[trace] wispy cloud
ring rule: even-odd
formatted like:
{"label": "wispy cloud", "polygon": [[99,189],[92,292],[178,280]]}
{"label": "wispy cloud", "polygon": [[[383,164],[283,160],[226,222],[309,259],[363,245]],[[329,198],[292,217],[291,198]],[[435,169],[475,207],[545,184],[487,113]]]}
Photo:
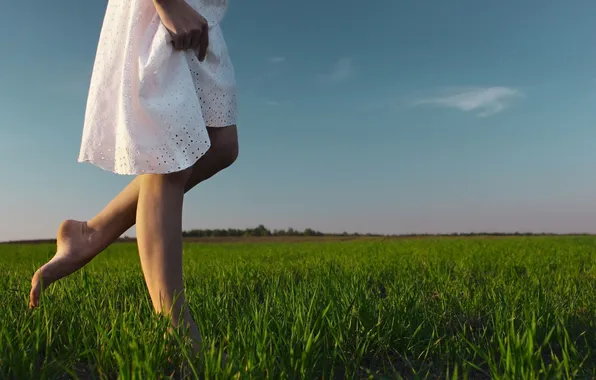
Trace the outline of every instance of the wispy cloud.
{"label": "wispy cloud", "polygon": [[254,90],[256,89],[260,90],[258,92],[262,91],[265,86],[273,79],[289,71],[288,65],[282,63],[286,62],[286,58],[281,56],[271,56],[266,58],[265,63],[266,61],[267,65],[265,65],[256,73],[249,78],[249,83],[246,87]]}
{"label": "wispy cloud", "polygon": [[268,58],[268,62],[271,64],[279,64],[285,62],[286,58],[281,56],[273,56]]}
{"label": "wispy cloud", "polygon": [[448,107],[457,109],[467,112],[477,112],[478,117],[486,117],[501,112],[515,100],[524,96],[523,92],[515,88],[503,87],[486,87],[482,88],[470,88],[455,90],[441,96],[433,97],[417,100],[412,103],[413,106],[428,105],[434,105]]}
{"label": "wispy cloud", "polygon": [[281,105],[281,102],[276,100],[268,99],[266,100],[264,100],[264,104],[268,106],[277,106]]}
{"label": "wispy cloud", "polygon": [[289,99],[281,99],[276,97],[270,96],[263,96],[265,97],[261,97],[260,101],[264,106],[271,107],[285,107],[293,105],[293,101]]}
{"label": "wispy cloud", "polygon": [[352,58],[344,57],[337,60],[331,67],[329,71],[323,74],[319,75],[319,80],[324,83],[338,83],[343,82],[351,78],[355,73],[355,69]]}

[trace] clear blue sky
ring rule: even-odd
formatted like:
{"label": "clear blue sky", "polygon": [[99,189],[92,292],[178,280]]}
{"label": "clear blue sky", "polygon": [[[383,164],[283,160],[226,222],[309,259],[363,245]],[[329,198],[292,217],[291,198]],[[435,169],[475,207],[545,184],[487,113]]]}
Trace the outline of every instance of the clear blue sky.
{"label": "clear blue sky", "polygon": [[[560,1],[544,0],[482,2],[475,0],[427,1],[241,1],[232,0],[223,28],[236,70],[239,89],[240,158],[235,165],[197,188],[186,198],[184,228],[249,227],[262,223],[271,228],[313,228],[327,231],[392,232],[513,231],[596,232],[596,22],[596,2],[589,0]],[[65,0],[58,2],[26,1],[4,3],[0,26],[0,173],[0,240],[52,237],[62,218],[87,219],[97,212],[130,180],[77,161],[89,79],[106,2]]]}

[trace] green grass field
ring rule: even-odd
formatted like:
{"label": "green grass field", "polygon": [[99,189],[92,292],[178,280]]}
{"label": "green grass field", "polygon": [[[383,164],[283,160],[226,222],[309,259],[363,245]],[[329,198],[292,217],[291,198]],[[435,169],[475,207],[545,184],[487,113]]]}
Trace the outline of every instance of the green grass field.
{"label": "green grass field", "polygon": [[[187,244],[185,248],[185,278],[191,309],[203,333],[207,349],[193,363],[195,374],[202,378],[300,379],[363,378],[504,378],[513,379],[557,378],[596,378],[596,237],[519,237],[515,238],[452,238],[286,243],[255,243]],[[0,245],[0,378],[120,378],[152,379],[169,377],[178,363],[189,362],[185,349],[169,349],[163,337],[168,325],[153,313],[134,244],[116,244],[81,271],[49,288],[39,310],[27,310],[29,283],[33,270],[53,254],[53,245]],[[230,358],[222,369],[217,358],[224,347]]]}

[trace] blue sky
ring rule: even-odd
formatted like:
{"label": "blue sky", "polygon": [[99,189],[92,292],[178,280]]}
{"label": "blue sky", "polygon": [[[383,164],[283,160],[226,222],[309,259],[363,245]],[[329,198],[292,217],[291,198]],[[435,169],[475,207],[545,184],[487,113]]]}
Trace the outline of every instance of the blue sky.
{"label": "blue sky", "polygon": [[[350,231],[390,233],[476,231],[596,232],[596,148],[596,95],[595,2],[590,0],[480,2],[476,0],[426,1],[263,1],[251,2],[232,0],[223,28],[236,71],[239,88],[240,157],[235,165],[195,189],[185,200],[184,228],[248,227],[263,223],[270,228],[313,228],[331,232]],[[65,0],[58,2],[8,2],[1,17],[0,104],[0,240],[52,237],[62,218],[88,219],[103,207],[130,180],[77,161],[89,80],[106,2]]]}

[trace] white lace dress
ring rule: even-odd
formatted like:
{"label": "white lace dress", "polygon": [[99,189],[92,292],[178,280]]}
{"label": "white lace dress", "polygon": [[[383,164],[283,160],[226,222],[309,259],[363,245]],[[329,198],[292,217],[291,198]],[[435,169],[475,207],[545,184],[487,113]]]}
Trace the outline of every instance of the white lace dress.
{"label": "white lace dress", "polygon": [[91,79],[85,116],[79,162],[89,162],[101,168],[119,174],[137,175],[147,173],[165,174],[190,167],[211,147],[206,127],[221,127],[236,124],[236,87],[234,71],[219,24],[227,9],[228,0],[186,0],[209,21],[209,46],[206,59],[200,63],[194,51],[174,51],[169,33],[162,24],[151,0],[109,0],[101,31]]}

